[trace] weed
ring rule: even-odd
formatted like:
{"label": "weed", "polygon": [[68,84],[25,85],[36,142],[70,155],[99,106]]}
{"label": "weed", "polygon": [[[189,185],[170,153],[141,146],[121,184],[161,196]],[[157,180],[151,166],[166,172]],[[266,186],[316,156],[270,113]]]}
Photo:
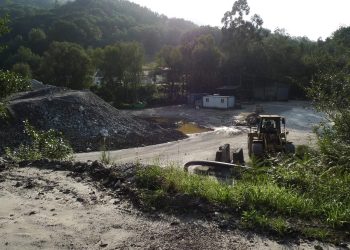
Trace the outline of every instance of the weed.
{"label": "weed", "polygon": [[107,150],[106,142],[106,138],[104,137],[103,141],[100,152],[101,150],[100,162],[107,165],[112,163],[111,157],[110,155],[110,151]]}

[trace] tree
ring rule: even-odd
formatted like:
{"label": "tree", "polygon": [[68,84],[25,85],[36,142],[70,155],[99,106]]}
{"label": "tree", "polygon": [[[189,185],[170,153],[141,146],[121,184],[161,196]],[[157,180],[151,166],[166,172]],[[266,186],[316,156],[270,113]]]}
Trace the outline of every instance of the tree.
{"label": "tree", "polygon": [[27,79],[30,79],[32,77],[32,73],[31,68],[28,63],[17,63],[13,65],[12,70],[14,72],[18,74]]}
{"label": "tree", "polygon": [[30,47],[36,53],[40,53],[40,54],[46,50],[47,48],[47,36],[45,32],[41,29],[39,28],[32,28],[28,34],[28,38]]}
{"label": "tree", "polygon": [[221,64],[222,57],[218,47],[215,46],[214,38],[210,35],[205,35],[196,39],[193,48],[191,52],[192,64],[190,75],[188,83],[188,88],[193,91],[202,92],[211,92],[218,87],[218,75]]}
{"label": "tree", "polygon": [[[0,18],[0,37],[9,32],[10,30],[8,26],[9,21],[8,16],[5,16]],[[0,52],[5,48],[2,46],[0,46]]]}
{"label": "tree", "polygon": [[181,81],[181,77],[183,72],[183,58],[180,50],[178,47],[168,46],[164,46],[160,51],[157,56],[158,62],[158,66],[162,68],[162,71],[166,73],[167,82],[169,85],[169,96],[170,100],[173,100],[175,95],[175,83]]}
{"label": "tree", "polygon": [[[102,72],[103,78],[103,86],[101,91],[108,90],[103,94],[109,101],[113,101],[117,104],[126,101],[128,102],[137,100],[136,89],[142,70],[143,57],[144,53],[141,47],[138,43],[118,43],[116,44],[107,46],[103,49],[97,49],[94,54],[94,60],[98,69]],[[130,87],[131,88],[131,96],[129,92]]]}
{"label": "tree", "polygon": [[260,43],[264,33],[262,28],[263,20],[256,14],[252,16],[249,21],[248,17],[250,13],[250,9],[246,0],[237,0],[233,5],[232,10],[225,13],[222,20],[223,26],[222,30],[223,34],[223,48],[227,55],[223,72],[229,82],[245,82],[244,76],[248,74],[250,63],[248,59],[252,47],[256,47],[255,44]]}
{"label": "tree", "polygon": [[68,87],[74,89],[82,89],[87,88],[91,85],[92,79],[93,69],[91,60],[83,48],[79,45],[73,43],[63,42],[53,42],[45,53],[40,67],[41,75],[42,80],[46,83],[50,83],[59,86],[63,86]]}

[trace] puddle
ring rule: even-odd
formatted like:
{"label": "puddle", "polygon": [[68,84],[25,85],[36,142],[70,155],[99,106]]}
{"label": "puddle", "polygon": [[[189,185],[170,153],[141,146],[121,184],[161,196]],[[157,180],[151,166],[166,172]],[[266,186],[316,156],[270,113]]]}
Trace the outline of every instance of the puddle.
{"label": "puddle", "polygon": [[160,125],[161,127],[166,128],[172,128],[177,130],[187,135],[199,133],[205,133],[203,132],[213,131],[212,129],[201,126],[196,123],[172,118],[158,117],[153,117],[149,118],[143,118],[149,121]]}
{"label": "puddle", "polygon": [[199,126],[199,125],[195,123],[185,122],[180,122],[176,124],[178,126],[176,130],[177,130],[185,134],[190,134],[201,133],[205,132],[212,131],[212,129],[207,128]]}

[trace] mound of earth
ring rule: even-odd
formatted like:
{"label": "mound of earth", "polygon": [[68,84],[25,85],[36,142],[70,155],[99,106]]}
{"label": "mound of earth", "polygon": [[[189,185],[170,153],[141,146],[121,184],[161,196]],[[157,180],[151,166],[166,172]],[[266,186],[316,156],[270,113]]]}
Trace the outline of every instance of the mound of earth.
{"label": "mound of earth", "polygon": [[23,131],[23,121],[27,120],[36,128],[42,130],[54,129],[62,132],[69,141],[76,152],[80,152],[100,150],[105,136],[108,149],[117,149],[147,145],[156,144],[181,139],[186,136],[180,132],[170,128],[163,128],[160,126],[119,111],[89,91],[76,91],[58,87],[48,86],[47,88],[16,94],[10,98],[8,106],[11,116],[10,122],[0,121],[0,152],[7,146],[13,147],[18,145],[22,142],[27,139]]}

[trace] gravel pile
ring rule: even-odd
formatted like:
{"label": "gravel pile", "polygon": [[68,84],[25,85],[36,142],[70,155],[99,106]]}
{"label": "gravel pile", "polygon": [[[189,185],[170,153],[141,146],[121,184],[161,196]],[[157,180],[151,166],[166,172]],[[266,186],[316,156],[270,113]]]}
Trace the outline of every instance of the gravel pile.
{"label": "gravel pile", "polygon": [[121,112],[110,105],[89,91],[75,91],[58,87],[48,86],[47,88],[16,94],[9,101],[8,108],[12,117],[9,121],[0,121],[0,154],[6,146],[15,147],[27,139],[23,132],[23,121],[27,119],[36,128],[42,130],[54,129],[62,132],[72,145],[76,152],[96,151],[101,149],[102,141],[105,136],[108,149],[117,149],[140,146],[162,143],[185,138],[181,132],[168,128],[163,128],[157,125]]}

